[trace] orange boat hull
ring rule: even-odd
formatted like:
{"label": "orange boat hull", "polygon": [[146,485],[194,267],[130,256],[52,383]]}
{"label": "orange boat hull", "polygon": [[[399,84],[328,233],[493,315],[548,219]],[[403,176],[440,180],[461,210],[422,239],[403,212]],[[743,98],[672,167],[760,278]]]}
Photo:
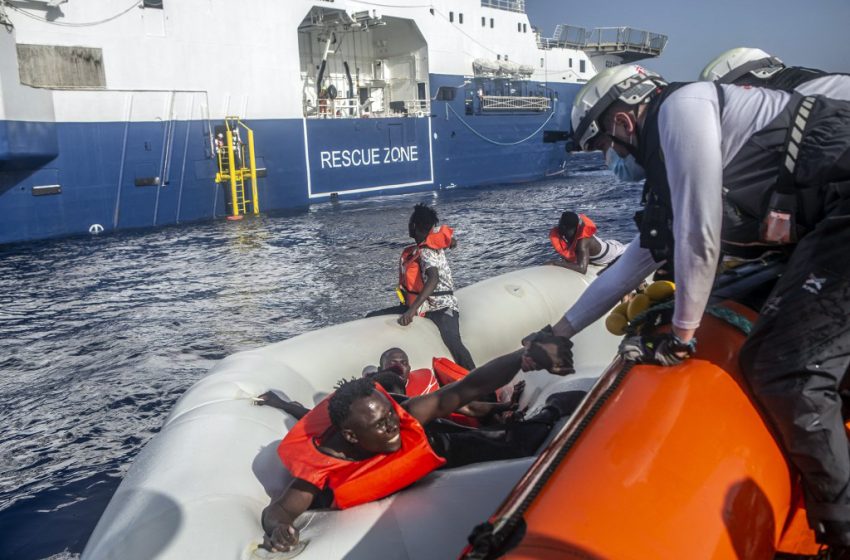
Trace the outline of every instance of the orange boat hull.
{"label": "orange boat hull", "polygon": [[[626,364],[615,362],[556,441],[578,437],[523,515],[526,527],[522,540],[504,557],[514,559],[584,558],[627,559],[772,559],[777,550],[809,554],[818,552],[800,505],[799,486],[777,444],[743,388],[736,357],[745,335],[724,322],[708,316],[698,334],[700,349],[698,356],[677,367],[635,366],[623,373]],[[535,470],[544,471],[551,448],[542,455],[490,522],[496,524],[528,497]]]}

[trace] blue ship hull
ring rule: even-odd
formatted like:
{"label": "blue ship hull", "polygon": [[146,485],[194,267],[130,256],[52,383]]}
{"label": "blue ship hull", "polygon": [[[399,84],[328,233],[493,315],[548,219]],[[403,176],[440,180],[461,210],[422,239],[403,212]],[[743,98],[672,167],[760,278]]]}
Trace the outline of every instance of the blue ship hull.
{"label": "blue ship hull", "polygon": [[[580,85],[566,84],[549,87],[557,99],[552,111],[522,114],[465,114],[465,100],[460,94],[452,101],[432,101],[430,117],[335,119],[277,119],[245,121],[254,130],[258,167],[267,169],[259,183],[259,205],[262,212],[305,206],[337,195],[341,198],[537,180],[560,170],[565,160],[564,144],[542,143],[543,130],[568,130],[571,102]],[[217,164],[211,149],[207,121],[64,123],[49,124],[12,122],[0,123],[0,206],[4,214],[0,227],[0,244],[87,233],[95,225],[106,231],[162,226],[224,217],[227,213],[224,187],[214,182]],[[432,89],[462,81],[458,76],[431,76]]]}

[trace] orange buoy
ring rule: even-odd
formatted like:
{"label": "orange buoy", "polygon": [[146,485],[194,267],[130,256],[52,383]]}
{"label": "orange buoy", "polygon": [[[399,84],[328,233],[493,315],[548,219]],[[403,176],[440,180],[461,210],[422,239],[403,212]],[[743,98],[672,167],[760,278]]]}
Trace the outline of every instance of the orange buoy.
{"label": "orange buoy", "polygon": [[[516,546],[503,553],[505,558],[541,560],[571,558],[598,559],[772,559],[778,549],[800,553],[818,549],[802,514],[798,481],[790,471],[780,449],[744,389],[737,361],[738,351],[746,336],[722,320],[707,316],[697,334],[700,344],[697,356],[675,367],[629,365],[619,359],[606,371],[581,406],[489,521],[504,534],[524,522],[525,529]],[[755,314],[742,306],[727,304],[736,311],[752,319]],[[489,558],[468,548],[464,558]]]}

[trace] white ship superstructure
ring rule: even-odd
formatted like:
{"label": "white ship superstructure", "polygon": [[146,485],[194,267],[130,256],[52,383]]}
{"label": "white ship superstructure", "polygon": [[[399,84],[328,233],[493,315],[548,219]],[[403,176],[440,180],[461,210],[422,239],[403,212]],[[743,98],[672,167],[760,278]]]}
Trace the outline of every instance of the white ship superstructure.
{"label": "white ship superstructure", "polygon": [[0,243],[95,231],[154,226],[300,206],[330,197],[536,180],[564,169],[564,146],[541,141],[545,131],[568,130],[569,107],[576,90],[600,68],[630,58],[658,55],[664,47],[664,36],[622,28],[594,31],[559,25],[553,38],[542,38],[528,19],[523,0],[384,1],[322,0],[98,0],[3,0],[0,44],[0,203],[8,216],[0,228]]}

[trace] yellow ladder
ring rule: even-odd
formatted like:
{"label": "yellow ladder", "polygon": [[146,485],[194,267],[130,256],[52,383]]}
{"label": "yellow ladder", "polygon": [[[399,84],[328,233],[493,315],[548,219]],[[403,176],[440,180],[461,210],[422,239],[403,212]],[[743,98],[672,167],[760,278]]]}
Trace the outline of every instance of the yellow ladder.
{"label": "yellow ladder", "polygon": [[[229,183],[231,199],[231,217],[236,218],[248,213],[259,214],[259,206],[257,182],[257,173],[253,131],[241,121],[240,117],[234,116],[225,117],[226,135],[223,146],[219,146],[217,153],[219,170],[216,175],[215,182],[220,183]],[[241,142],[240,128],[245,130],[247,134],[247,145]],[[246,197],[246,182],[250,182],[250,198]],[[248,156],[246,162],[246,147]]]}

